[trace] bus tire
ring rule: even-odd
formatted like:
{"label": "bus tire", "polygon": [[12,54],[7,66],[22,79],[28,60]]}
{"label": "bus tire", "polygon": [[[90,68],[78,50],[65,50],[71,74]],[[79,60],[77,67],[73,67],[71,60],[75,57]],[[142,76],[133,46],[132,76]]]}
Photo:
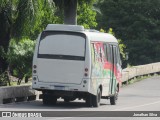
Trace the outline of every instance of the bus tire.
{"label": "bus tire", "polygon": [[97,93],[97,95],[95,97],[93,94],[92,99],[93,107],[99,107],[100,105],[101,96],[101,92],[100,88],[98,88]]}
{"label": "bus tire", "polygon": [[68,98],[64,98],[64,102],[70,102],[70,99]]}
{"label": "bus tire", "polygon": [[110,99],[110,104],[112,105],[116,105],[116,99],[115,95],[113,96],[111,96]]}
{"label": "bus tire", "polygon": [[45,105],[49,105],[51,102],[48,96],[47,95],[43,95],[43,104]]}
{"label": "bus tire", "polygon": [[88,94],[86,98],[86,104],[88,107],[92,107],[92,95],[90,94]]}
{"label": "bus tire", "polygon": [[43,98],[43,104],[45,105],[56,104],[57,100],[58,99],[52,96],[46,95],[44,95]]}
{"label": "bus tire", "polygon": [[57,98],[53,97],[51,102],[54,106],[57,102]]}
{"label": "bus tire", "polygon": [[110,98],[110,104],[112,105],[116,105],[118,97],[118,91],[120,90],[116,89],[116,92],[113,97],[112,95]]}

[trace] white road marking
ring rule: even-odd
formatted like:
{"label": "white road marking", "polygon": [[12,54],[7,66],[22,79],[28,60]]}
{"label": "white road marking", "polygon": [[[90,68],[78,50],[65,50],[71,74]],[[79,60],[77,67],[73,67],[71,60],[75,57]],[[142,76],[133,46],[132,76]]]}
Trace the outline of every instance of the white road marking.
{"label": "white road marking", "polygon": [[124,110],[128,109],[132,109],[140,107],[147,106],[155,104],[160,103],[160,100],[152,103],[151,103],[140,105],[129,107],[117,109],[111,110],[112,111]]}

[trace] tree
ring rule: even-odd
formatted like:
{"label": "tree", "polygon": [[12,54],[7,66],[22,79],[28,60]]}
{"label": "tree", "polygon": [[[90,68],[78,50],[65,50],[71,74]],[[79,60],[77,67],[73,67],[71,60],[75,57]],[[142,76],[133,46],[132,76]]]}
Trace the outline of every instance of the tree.
{"label": "tree", "polygon": [[[0,29],[1,27],[0,32],[0,50],[2,46],[3,47],[5,52],[7,52],[7,51],[9,44],[10,36],[11,32],[10,27],[11,29],[12,20],[11,22],[10,18],[12,15],[12,7],[11,2],[8,1],[10,0],[1,0],[0,3]],[[7,64],[6,59],[1,56],[1,53],[0,55],[0,72],[5,72],[3,71],[7,69]]]}
{"label": "tree", "polygon": [[128,62],[132,65],[137,65],[160,61],[160,56],[158,55],[160,46],[159,42],[160,34],[160,28],[159,30],[160,24],[160,15],[159,17],[160,11],[159,7],[160,5],[160,1],[158,0],[150,1],[152,0],[129,0],[131,1],[125,0],[99,0],[101,1],[97,4],[101,10],[102,14],[97,16],[97,20],[99,24],[98,27],[99,29],[102,28],[106,30],[110,29],[108,28],[113,28],[117,37],[122,39],[124,43],[127,47],[129,54],[129,60]]}
{"label": "tree", "polygon": [[[60,9],[58,10],[61,10],[62,15],[64,19],[64,24],[69,24],[76,25],[77,23],[77,7],[78,3],[81,4],[83,2],[84,3],[84,0],[53,0],[58,8]],[[92,3],[96,0],[88,0],[86,1],[85,2],[85,3],[92,4],[94,4]]]}
{"label": "tree", "polygon": [[97,11],[93,10],[93,3],[87,3],[86,1],[82,0],[81,1],[78,6],[77,13],[78,24],[84,26],[86,28],[95,28],[97,25],[96,16],[96,12]]}
{"label": "tree", "polygon": [[[1,0],[0,3],[0,48],[0,52],[1,53],[3,49],[7,54],[10,39],[13,38],[20,39],[26,37],[28,37],[34,39],[36,38],[38,33],[44,29],[44,25],[48,24],[48,22],[54,22],[59,18],[55,17],[54,16],[54,12],[55,8],[54,3],[52,0],[46,0],[45,2],[42,0],[37,0],[39,1],[33,0]],[[3,72],[7,69],[8,64],[5,57],[4,59],[0,53],[0,67],[0,71]]]}
{"label": "tree", "polygon": [[77,17],[76,19],[77,15],[77,7],[78,1],[76,0],[53,0],[55,3],[58,8],[59,6],[59,10],[62,12],[65,25],[66,24],[75,24],[73,25],[77,24]]}
{"label": "tree", "polygon": [[26,83],[31,76],[32,74],[32,63],[33,53],[35,45],[35,41],[33,41],[29,39],[21,39],[20,41],[16,42],[17,41],[13,39],[10,41],[9,50],[8,48],[8,53],[6,54],[6,58],[9,64],[10,71],[12,74],[12,75],[17,77],[18,78],[17,85],[20,85],[23,78],[25,78],[25,81]]}
{"label": "tree", "polygon": [[[79,3],[78,11],[79,17],[77,18],[81,21],[79,21],[79,24],[83,25],[87,28],[94,27],[97,25],[95,17],[96,15],[95,11],[92,10],[92,5],[95,0],[87,0],[89,1],[81,0],[31,0],[1,0],[0,3],[0,53],[4,52],[7,53],[10,40],[12,38],[15,40],[19,40],[23,38],[28,38],[34,40],[41,31],[45,28],[47,24],[52,23],[63,23],[62,20],[62,16],[63,16],[66,22],[65,23],[71,24],[75,24],[76,23],[77,3]],[[4,72],[7,68],[8,64],[5,57],[3,57],[1,53],[0,56],[0,71]],[[61,15],[61,11],[64,7],[64,10]],[[83,11],[86,14],[82,14]],[[57,7],[55,7],[55,3]],[[85,17],[82,16],[85,15]]]}

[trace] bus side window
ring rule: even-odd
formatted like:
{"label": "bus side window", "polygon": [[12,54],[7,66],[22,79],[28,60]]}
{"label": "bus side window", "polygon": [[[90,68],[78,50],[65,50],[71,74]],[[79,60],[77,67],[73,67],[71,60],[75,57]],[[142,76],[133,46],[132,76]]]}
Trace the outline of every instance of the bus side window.
{"label": "bus side window", "polygon": [[95,52],[94,43],[91,43],[91,47],[92,57],[93,62],[95,62]]}
{"label": "bus side window", "polygon": [[108,48],[106,47],[108,47],[106,43],[104,43],[104,52],[106,60],[108,61]]}
{"label": "bus side window", "polygon": [[116,64],[119,63],[117,64],[121,65],[121,63],[119,51],[119,47],[117,46],[115,46],[116,57],[115,55],[116,59]]}
{"label": "bus side window", "polygon": [[100,50],[99,54],[101,62],[103,61],[102,50],[100,46]]}
{"label": "bus side window", "polygon": [[116,66],[118,61],[117,56],[117,46],[113,46],[114,58],[114,63]]}
{"label": "bus side window", "polygon": [[109,53],[110,58],[109,60],[111,64],[112,62],[112,65],[116,65],[119,61],[118,56],[118,50],[116,45],[111,45],[110,43],[109,48],[110,52],[109,50],[110,54]]}
{"label": "bus side window", "polygon": [[113,59],[112,61],[113,57],[113,55],[112,51],[113,53],[112,49],[112,45],[108,44],[110,45],[106,45],[109,47],[107,47],[108,53],[107,51],[108,55],[108,61],[111,63],[113,63]]}
{"label": "bus side window", "polygon": [[118,57],[118,62],[121,67],[122,63],[120,55],[120,51],[119,47],[117,47]]}

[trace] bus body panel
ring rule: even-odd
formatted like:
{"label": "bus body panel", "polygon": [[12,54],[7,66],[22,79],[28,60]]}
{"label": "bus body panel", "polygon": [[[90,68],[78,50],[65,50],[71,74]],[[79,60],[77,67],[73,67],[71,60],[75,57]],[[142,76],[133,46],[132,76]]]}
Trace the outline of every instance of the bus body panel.
{"label": "bus body panel", "polygon": [[[76,84],[81,84],[83,77],[84,65],[84,61],[76,61],[68,60],[66,61],[62,60],[58,60],[52,59],[54,60],[48,59],[38,59],[37,65],[38,67],[38,71],[39,81],[42,82],[46,82],[50,83],[55,82],[55,83]],[[67,72],[68,71],[70,72]]]}
{"label": "bus body panel", "polygon": [[85,54],[85,38],[84,38],[81,36],[74,34],[73,34],[66,32],[67,33],[47,32],[46,30],[46,32],[42,34],[49,34],[44,37],[44,38],[40,40],[39,45],[39,49],[37,63],[37,67],[38,65],[37,71],[38,77],[40,82],[50,82],[72,84],[81,84],[83,77],[84,68]]}
{"label": "bus body panel", "polygon": [[96,86],[95,87],[95,93],[97,89],[101,84],[103,89],[102,92],[102,96],[107,96],[109,95],[109,91],[110,75],[110,63],[106,60],[105,49],[104,51],[104,46],[103,42],[91,42],[91,46],[92,62],[92,73],[91,78],[93,82],[94,83],[99,86]]}

